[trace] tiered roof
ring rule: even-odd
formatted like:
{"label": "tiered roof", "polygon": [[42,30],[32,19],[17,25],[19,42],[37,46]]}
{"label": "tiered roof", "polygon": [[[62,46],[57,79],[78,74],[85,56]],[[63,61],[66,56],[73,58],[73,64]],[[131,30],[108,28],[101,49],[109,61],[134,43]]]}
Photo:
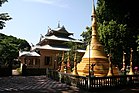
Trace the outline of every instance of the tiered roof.
{"label": "tiered roof", "polygon": [[[54,29],[49,28],[47,34],[43,36],[41,36],[40,41],[36,46],[32,47],[32,50],[38,49],[42,49],[55,50],[64,51],[68,51],[71,49],[65,46],[62,46],[62,43],[60,45],[56,44],[49,44],[50,42],[48,41],[54,42],[52,41],[60,42],[69,42],[69,41],[82,44],[83,42],[79,40],[75,39],[69,36],[73,35],[73,33],[69,33],[65,28],[64,26],[60,27],[59,25],[58,28]],[[85,52],[85,50],[76,50],[80,52]]]}
{"label": "tiered roof", "polygon": [[65,35],[63,36],[67,37],[71,35],[73,35],[73,33],[69,33],[65,28],[64,26],[60,27],[57,27],[59,28],[53,29],[49,28],[48,31],[48,33],[44,36],[51,36],[52,35],[61,36]]}

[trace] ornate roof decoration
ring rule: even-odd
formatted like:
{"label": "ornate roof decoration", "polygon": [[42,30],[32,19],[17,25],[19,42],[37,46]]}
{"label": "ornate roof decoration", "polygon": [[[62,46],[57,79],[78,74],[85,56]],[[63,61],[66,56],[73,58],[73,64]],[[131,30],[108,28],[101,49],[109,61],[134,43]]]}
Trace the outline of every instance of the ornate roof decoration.
{"label": "ornate roof decoration", "polygon": [[59,23],[58,28],[54,29],[49,29],[49,30],[45,36],[49,36],[53,35],[60,36],[67,37],[71,35],[73,35],[73,33],[70,33],[65,29],[64,24],[61,28]]}
{"label": "ornate roof decoration", "polygon": [[58,21],[58,28],[60,28],[60,21]]}

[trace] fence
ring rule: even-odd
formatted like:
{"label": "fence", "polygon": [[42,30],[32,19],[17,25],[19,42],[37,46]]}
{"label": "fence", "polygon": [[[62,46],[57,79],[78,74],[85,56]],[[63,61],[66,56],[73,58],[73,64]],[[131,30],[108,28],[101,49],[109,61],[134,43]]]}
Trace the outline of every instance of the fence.
{"label": "fence", "polygon": [[51,70],[49,70],[47,74],[48,77],[57,81],[59,81],[63,83],[65,83],[69,85],[75,86],[80,88],[83,89],[87,90],[92,91],[98,90],[104,88],[102,89],[106,89],[109,88],[107,89],[120,88],[129,88],[139,86],[139,75],[129,75],[115,76],[99,77],[91,77],[77,76],[70,74],[59,72]]}

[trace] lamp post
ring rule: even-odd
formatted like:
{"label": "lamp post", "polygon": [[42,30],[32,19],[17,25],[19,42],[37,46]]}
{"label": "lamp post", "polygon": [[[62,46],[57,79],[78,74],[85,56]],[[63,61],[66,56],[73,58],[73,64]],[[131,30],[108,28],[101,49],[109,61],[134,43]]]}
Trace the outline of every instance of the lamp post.
{"label": "lamp post", "polygon": [[88,74],[89,72],[88,81],[88,89],[90,89],[90,84],[91,86],[90,81],[90,76],[91,78],[90,69],[90,40],[89,43],[89,48],[88,46],[89,50],[89,63]]}
{"label": "lamp post", "polygon": [[90,72],[90,41],[89,43],[89,79],[91,75]]}

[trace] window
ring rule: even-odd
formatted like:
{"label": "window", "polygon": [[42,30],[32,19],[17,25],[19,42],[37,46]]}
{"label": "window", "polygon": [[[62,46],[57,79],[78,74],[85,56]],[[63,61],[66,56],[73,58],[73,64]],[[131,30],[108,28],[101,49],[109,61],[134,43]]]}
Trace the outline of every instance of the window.
{"label": "window", "polygon": [[29,59],[28,62],[29,65],[33,65],[33,59]]}
{"label": "window", "polygon": [[45,62],[44,60],[45,64],[46,65],[50,65],[52,60],[52,57],[48,56],[45,56]]}

